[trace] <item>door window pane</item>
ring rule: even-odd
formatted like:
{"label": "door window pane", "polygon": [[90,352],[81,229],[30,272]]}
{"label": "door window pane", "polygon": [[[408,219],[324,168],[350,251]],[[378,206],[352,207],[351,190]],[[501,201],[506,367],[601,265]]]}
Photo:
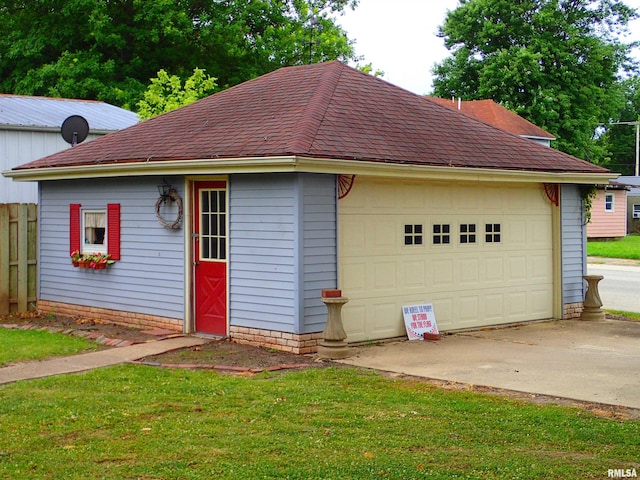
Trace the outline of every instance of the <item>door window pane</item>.
{"label": "door window pane", "polygon": [[226,204],[225,200],[226,190],[206,190],[202,189],[200,193],[201,202],[200,209],[200,260],[224,260],[226,257],[226,213],[224,209]]}

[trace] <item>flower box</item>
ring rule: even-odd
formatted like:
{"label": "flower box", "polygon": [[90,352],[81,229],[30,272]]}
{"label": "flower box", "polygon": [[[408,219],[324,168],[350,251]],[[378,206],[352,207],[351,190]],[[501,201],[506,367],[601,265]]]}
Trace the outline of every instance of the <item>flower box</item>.
{"label": "flower box", "polygon": [[78,251],[74,251],[71,255],[72,263],[74,268],[85,268],[97,270],[102,270],[108,268],[106,267],[116,262],[112,261],[109,254],[100,253],[86,254],[87,253],[82,254]]}

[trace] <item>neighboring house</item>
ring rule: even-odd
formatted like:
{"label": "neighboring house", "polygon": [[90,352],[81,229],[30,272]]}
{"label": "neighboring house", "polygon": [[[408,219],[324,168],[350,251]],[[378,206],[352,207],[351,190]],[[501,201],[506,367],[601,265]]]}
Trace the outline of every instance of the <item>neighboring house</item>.
{"label": "neighboring house", "polygon": [[536,142],[549,147],[552,140],[556,140],[554,136],[513,112],[505,108],[492,100],[472,100],[474,101],[451,100],[434,97],[428,97],[428,98],[441,104],[457,110],[501,129]]}
{"label": "neighboring house", "polygon": [[[553,318],[572,318],[581,313],[586,266],[584,218],[579,186],[606,183],[615,176],[605,169],[518,137],[335,61],[280,69],[166,114],[96,140],[4,172],[17,181],[40,182],[39,309],[95,317],[123,323],[230,336],[236,340],[302,353],[315,351],[328,315],[320,291],[338,287],[349,300],[342,310],[348,343],[405,336],[401,306],[424,302],[433,303],[439,330],[444,331]],[[75,250],[110,252],[115,263],[104,270],[73,267],[69,254]],[[158,188],[168,193],[173,203],[158,197]]]}
{"label": "neighboring house", "polygon": [[615,181],[611,181],[608,185],[596,185],[596,194],[592,201],[591,211],[591,217],[587,225],[587,237],[590,239],[620,238],[626,236],[627,230],[627,191],[628,187]]}
{"label": "neighboring house", "polygon": [[[139,121],[135,113],[98,101],[77,100],[0,94],[0,171],[8,170],[16,166],[71,147],[61,136],[61,126],[65,119],[73,115],[80,115],[88,121],[90,129],[86,142],[112,132],[134,125]],[[0,178],[0,203],[37,203],[37,184],[13,182],[6,178]]]}
{"label": "neighboring house", "polygon": [[640,177],[636,176],[622,176],[615,180],[617,182],[628,187],[627,196],[627,233],[640,233]]}

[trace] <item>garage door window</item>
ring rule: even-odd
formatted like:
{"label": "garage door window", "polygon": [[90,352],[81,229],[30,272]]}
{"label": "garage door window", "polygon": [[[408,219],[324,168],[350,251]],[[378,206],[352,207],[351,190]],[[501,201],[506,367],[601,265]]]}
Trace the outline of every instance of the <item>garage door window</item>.
{"label": "garage door window", "polygon": [[460,224],[460,244],[476,244],[476,224]]}
{"label": "garage door window", "polygon": [[450,237],[450,224],[433,224],[433,244],[436,245],[451,244]]}
{"label": "garage door window", "polygon": [[404,230],[404,245],[423,245],[423,224],[406,224]]}
{"label": "garage door window", "polygon": [[485,243],[501,243],[501,224],[485,224]]}

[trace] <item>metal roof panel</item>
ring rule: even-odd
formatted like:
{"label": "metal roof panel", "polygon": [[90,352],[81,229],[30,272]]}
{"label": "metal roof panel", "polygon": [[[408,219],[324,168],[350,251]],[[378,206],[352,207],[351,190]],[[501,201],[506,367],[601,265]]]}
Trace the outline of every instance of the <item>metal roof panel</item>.
{"label": "metal roof panel", "polygon": [[79,115],[85,118],[89,123],[90,131],[116,131],[136,124],[139,120],[137,114],[103,102],[97,101],[69,99],[0,94],[0,129],[4,126],[31,128],[60,128],[64,120],[71,115]]}

